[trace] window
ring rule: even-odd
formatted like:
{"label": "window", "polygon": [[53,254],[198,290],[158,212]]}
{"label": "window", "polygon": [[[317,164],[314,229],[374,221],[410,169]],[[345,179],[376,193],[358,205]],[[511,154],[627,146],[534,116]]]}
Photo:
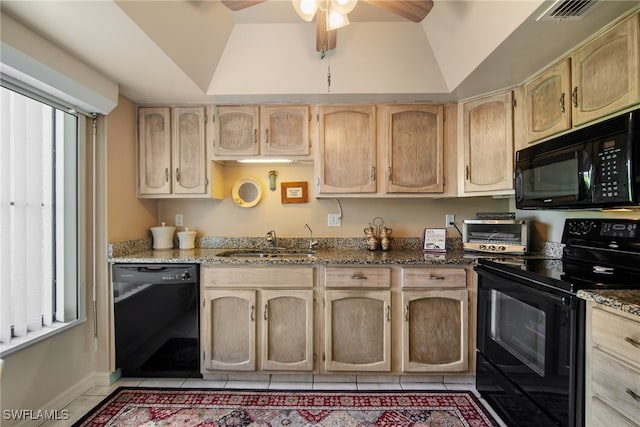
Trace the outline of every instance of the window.
{"label": "window", "polygon": [[24,95],[6,87],[0,87],[0,136],[1,140],[0,167],[0,354],[5,355],[35,341],[74,324],[84,315],[83,303],[79,290],[79,225],[81,219],[79,214],[80,162],[81,145],[79,136],[83,119],[56,106]]}

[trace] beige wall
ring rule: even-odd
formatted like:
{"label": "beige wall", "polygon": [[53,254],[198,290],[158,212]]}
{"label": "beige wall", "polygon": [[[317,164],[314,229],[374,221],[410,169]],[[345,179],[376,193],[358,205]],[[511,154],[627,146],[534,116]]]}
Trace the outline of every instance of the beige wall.
{"label": "beige wall", "polygon": [[120,96],[118,105],[107,117],[107,173],[108,241],[113,242],[132,239],[138,239],[148,237],[148,228],[157,224],[157,201],[148,199],[137,199],[136,132],[137,127],[136,106],[126,98]]}
{"label": "beige wall", "polygon": [[[272,165],[251,166],[232,163],[224,167],[224,200],[167,200],[159,202],[159,220],[174,225],[176,213],[183,213],[185,225],[197,231],[198,235],[215,236],[262,236],[272,228],[280,237],[307,237],[309,232],[304,228],[305,222],[313,229],[314,237],[354,237],[363,236],[363,229],[377,216],[384,218],[386,226],[393,229],[393,237],[420,237],[424,227],[445,227],[445,214],[454,212],[458,225],[462,219],[475,217],[476,212],[489,211],[504,211],[508,209],[508,199],[477,198],[455,199],[365,199],[339,198],[343,212],[343,227],[327,227],[327,214],[340,212],[336,199],[315,199],[313,192],[313,167],[306,165]],[[237,206],[230,197],[232,187],[236,180],[248,176],[256,177],[262,184],[263,192],[262,200],[255,207],[245,208]],[[281,204],[280,183],[292,181],[307,181],[309,188],[309,202],[301,204]],[[276,191],[270,191],[268,173],[271,169],[278,171]],[[450,229],[451,237],[458,233]]]}

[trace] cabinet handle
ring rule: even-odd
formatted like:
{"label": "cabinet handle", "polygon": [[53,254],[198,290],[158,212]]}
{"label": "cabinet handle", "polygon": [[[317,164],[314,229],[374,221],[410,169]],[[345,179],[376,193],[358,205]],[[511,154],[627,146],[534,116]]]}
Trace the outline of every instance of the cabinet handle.
{"label": "cabinet handle", "polygon": [[442,276],[431,275],[430,272],[427,276],[427,280],[444,280],[445,278],[446,277]]}
{"label": "cabinet handle", "polygon": [[578,103],[577,94],[578,88],[577,86],[573,88],[572,95],[572,100],[573,106],[577,108],[578,107]]}
{"label": "cabinet handle", "polygon": [[409,322],[409,304],[406,304],[405,307],[405,321]]}
{"label": "cabinet handle", "polygon": [[391,320],[390,309],[390,305],[387,305],[386,310],[386,317],[388,322],[392,321]]}
{"label": "cabinet handle", "polygon": [[564,114],[566,110],[565,109],[565,93],[563,92],[560,97],[560,107],[561,113],[563,113]]}
{"label": "cabinet handle", "polygon": [[263,316],[264,320],[267,320],[267,314],[268,304],[266,304],[264,305],[264,309]]}
{"label": "cabinet handle", "polygon": [[176,168],[175,177],[176,175],[176,180],[179,184],[180,182],[180,173],[179,168]]}
{"label": "cabinet handle", "polygon": [[168,168],[165,168],[165,181],[168,182],[169,180],[169,173]]}
{"label": "cabinet handle", "polygon": [[268,144],[269,142],[269,129],[265,129],[265,143]]}
{"label": "cabinet handle", "polygon": [[640,342],[637,341],[630,337],[625,337],[625,341],[629,343],[635,347],[640,349]]}
{"label": "cabinet handle", "polygon": [[635,401],[640,402],[640,395],[639,395],[632,390],[630,389],[626,389],[626,393],[632,397]]}
{"label": "cabinet handle", "polygon": [[465,168],[465,174],[466,180],[469,180],[470,175],[469,166],[470,165],[466,165]]}
{"label": "cabinet handle", "polygon": [[390,165],[388,168],[388,181],[391,182],[392,182],[392,168]]}
{"label": "cabinet handle", "polygon": [[258,129],[254,129],[254,142],[256,145],[258,141],[257,130]]}
{"label": "cabinet handle", "polygon": [[252,304],[250,308],[250,320],[253,321],[255,320],[255,306]]}
{"label": "cabinet handle", "polygon": [[367,280],[367,276],[364,275],[360,273],[357,273],[351,276],[352,281],[353,280]]}
{"label": "cabinet handle", "polygon": [[373,166],[371,168],[371,179],[372,181],[376,181],[376,168],[377,167]]}

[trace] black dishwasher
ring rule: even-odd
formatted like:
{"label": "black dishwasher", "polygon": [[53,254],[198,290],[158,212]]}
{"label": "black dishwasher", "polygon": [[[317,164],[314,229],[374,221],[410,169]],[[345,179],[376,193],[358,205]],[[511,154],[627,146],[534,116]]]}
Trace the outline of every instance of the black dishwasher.
{"label": "black dishwasher", "polygon": [[194,264],[114,264],[112,272],[114,312],[114,325],[116,368],[121,370],[122,377],[200,377],[199,358],[199,266]]}

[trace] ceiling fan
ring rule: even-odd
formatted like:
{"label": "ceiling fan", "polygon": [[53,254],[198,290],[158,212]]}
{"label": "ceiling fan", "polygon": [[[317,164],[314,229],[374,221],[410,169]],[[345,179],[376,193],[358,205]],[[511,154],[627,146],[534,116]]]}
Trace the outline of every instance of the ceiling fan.
{"label": "ceiling fan", "polygon": [[[316,50],[323,53],[336,47],[336,37],[337,29],[348,24],[347,13],[353,9],[358,0],[292,0],[293,7],[301,18],[308,22],[312,20],[315,14],[316,22]],[[433,6],[433,0],[362,0],[368,3],[395,14],[415,23],[421,22],[431,10]],[[267,0],[222,0],[223,4],[232,11],[237,11],[261,3]]]}

